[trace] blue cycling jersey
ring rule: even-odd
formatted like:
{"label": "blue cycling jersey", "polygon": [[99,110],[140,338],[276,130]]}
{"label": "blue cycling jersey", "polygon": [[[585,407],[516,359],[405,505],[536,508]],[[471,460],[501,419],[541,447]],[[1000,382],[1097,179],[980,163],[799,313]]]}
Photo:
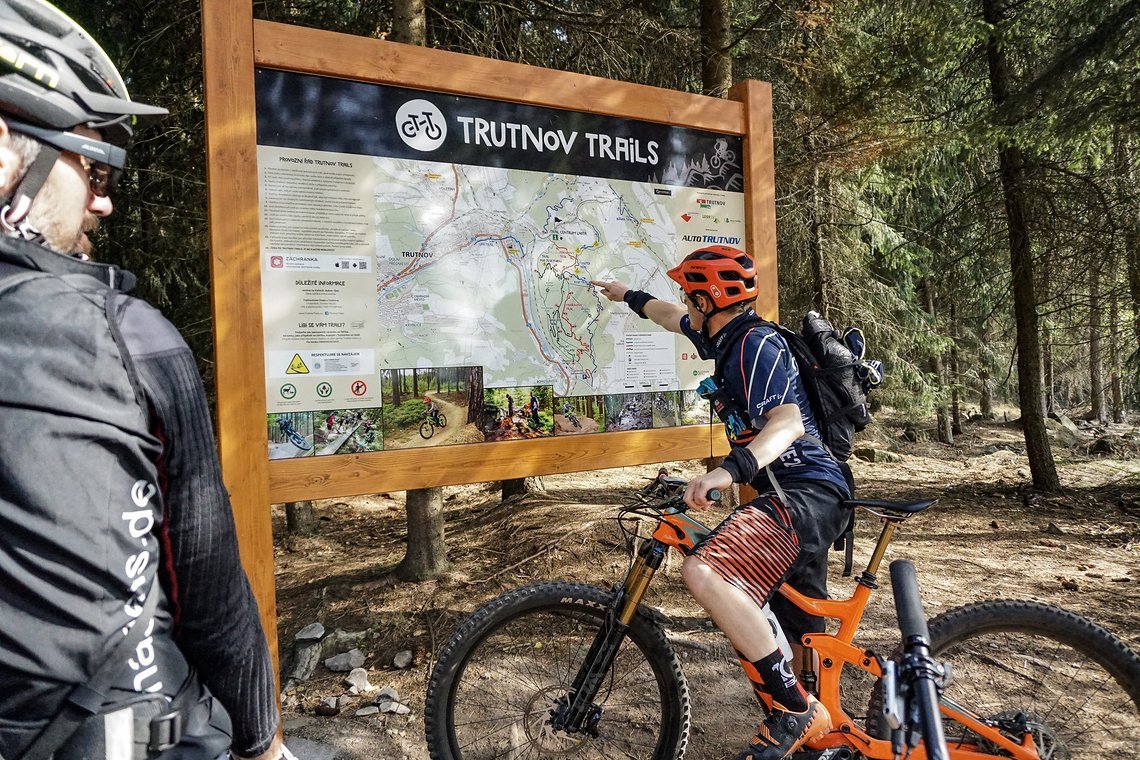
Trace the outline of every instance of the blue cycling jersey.
{"label": "blue cycling jersey", "polygon": [[[795,359],[782,336],[772,328],[758,323],[734,340],[718,342],[717,337],[731,335],[740,322],[756,318],[751,310],[736,318],[709,340],[692,327],[688,314],[681,318],[681,329],[705,359],[717,359],[724,386],[747,411],[749,421],[755,431],[761,431],[766,423],[765,413],[777,406],[792,403],[798,405],[806,434],[818,440],[820,436],[808,399],[801,382]],[[769,465],[778,482],[802,480],[823,480],[837,485],[850,497],[849,486],[837,461],[816,441],[800,438]],[[769,490],[763,470],[754,485],[760,491]]]}

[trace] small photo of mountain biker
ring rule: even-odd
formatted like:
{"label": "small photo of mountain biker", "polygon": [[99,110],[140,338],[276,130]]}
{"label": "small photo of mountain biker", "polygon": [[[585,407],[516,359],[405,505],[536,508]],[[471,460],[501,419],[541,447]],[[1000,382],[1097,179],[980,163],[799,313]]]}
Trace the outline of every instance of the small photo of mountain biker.
{"label": "small photo of mountain biker", "polygon": [[424,414],[427,419],[435,421],[438,420],[439,405],[430,397],[425,395],[423,399],[424,407]]}
{"label": "small photo of mountain biker", "polygon": [[639,316],[691,340],[702,359],[714,359],[737,414],[729,437],[732,451],[721,466],[689,482],[684,499],[692,509],[707,509],[709,489],[727,489],[735,483],[750,484],[761,496],[735,510],[685,559],[681,575],[688,589],[732,643],[754,690],[771,695],[775,707],[736,760],[777,760],[788,756],[808,741],[830,730],[830,717],[820,702],[804,689],[781,654],[761,607],[768,602],[794,643],[805,633],[823,630],[821,620],[807,616],[775,593],[783,579],[811,597],[826,598],[827,551],[846,527],[848,514],[841,501],[852,496],[844,470],[818,442],[818,431],[791,352],[780,334],[760,320],[751,307],[757,297],[757,273],[751,256],[730,246],[712,246],[692,252],[667,274],[680,286],[681,304],[669,303],[615,281],[592,281],[606,299],[624,302]]}
{"label": "small photo of mountain biker", "polygon": [[215,760],[233,755],[264,760],[291,757],[281,744],[274,670],[253,594],[239,559],[233,515],[219,465],[208,406],[193,355],[176,329],[152,306],[128,295],[136,277],[111,263],[95,263],[89,233],[112,213],[115,188],[136,129],[163,116],[166,109],[131,101],[121,75],[97,43],[71,19],[44,0],[0,0],[0,364],[0,631],[0,755],[7,760],[87,759],[94,760]]}

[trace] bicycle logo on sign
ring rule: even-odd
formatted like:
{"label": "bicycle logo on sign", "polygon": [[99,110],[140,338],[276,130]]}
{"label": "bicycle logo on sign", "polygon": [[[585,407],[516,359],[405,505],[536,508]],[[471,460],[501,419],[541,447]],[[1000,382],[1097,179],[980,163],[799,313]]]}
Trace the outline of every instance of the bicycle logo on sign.
{"label": "bicycle logo on sign", "polygon": [[439,138],[442,133],[441,127],[434,122],[433,115],[429,110],[419,114],[411,114],[400,126],[401,134],[410,140],[418,137],[422,131],[428,138],[434,140]]}
{"label": "bicycle logo on sign", "polygon": [[434,150],[442,144],[446,136],[446,122],[442,113],[435,104],[423,99],[416,99],[405,103],[398,109],[395,120],[398,132],[404,143],[415,150],[427,152]]}

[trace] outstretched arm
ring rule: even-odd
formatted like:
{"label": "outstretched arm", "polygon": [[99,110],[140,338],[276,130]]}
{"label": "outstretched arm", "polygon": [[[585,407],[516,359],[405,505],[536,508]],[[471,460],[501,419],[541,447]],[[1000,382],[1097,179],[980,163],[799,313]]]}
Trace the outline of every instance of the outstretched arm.
{"label": "outstretched arm", "polygon": [[[681,306],[653,298],[642,305],[644,316],[665,329],[676,333],[681,334],[681,318],[687,314],[687,310]],[[599,288],[602,294],[612,301],[630,303],[625,299],[628,293],[637,293],[641,291],[633,291],[623,283],[615,281],[591,281],[590,284]]]}

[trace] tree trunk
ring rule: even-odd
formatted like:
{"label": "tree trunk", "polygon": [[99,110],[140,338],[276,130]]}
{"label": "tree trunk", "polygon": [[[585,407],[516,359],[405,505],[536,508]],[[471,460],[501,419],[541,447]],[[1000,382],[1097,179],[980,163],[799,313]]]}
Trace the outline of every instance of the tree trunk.
{"label": "tree trunk", "polygon": [[[1060,492],[1060,484],[1048,439],[1042,401],[1041,363],[1035,278],[1024,185],[1024,160],[1017,145],[1007,144],[999,150],[1000,173],[1008,226],[1017,342],[1017,357],[1021,418],[1033,484],[1036,489],[1048,492]],[[1001,0],[982,0],[984,18],[992,29],[986,45],[992,96],[999,109],[1010,97],[1010,74],[1005,52],[998,42],[998,27],[1002,25],[1004,13]]]}
{"label": "tree trunk", "polygon": [[1053,358],[1053,348],[1052,333],[1047,324],[1040,327],[1042,348],[1042,356],[1040,373],[1042,380],[1044,397],[1042,401],[1043,413],[1046,417],[1055,416],[1055,401],[1057,390],[1055,375],[1055,364]]}
{"label": "tree trunk", "polygon": [[715,97],[725,97],[732,85],[732,61],[730,53],[731,37],[731,15],[730,8],[731,0],[701,0],[700,6],[701,34],[702,90],[703,94]]}
{"label": "tree trunk", "polygon": [[[983,419],[988,420],[995,419],[993,389],[993,383],[988,355],[979,359],[980,395],[979,399],[980,413]],[[987,346],[989,342],[989,319],[984,319],[981,330],[980,339],[982,346]]]}
{"label": "tree trunk", "polygon": [[1089,329],[1090,389],[1091,397],[1091,419],[1099,424],[1106,424],[1108,420],[1104,379],[1104,365],[1102,347],[1102,312],[1100,286],[1100,273],[1095,264],[1090,274]]}
{"label": "tree trunk", "polygon": [[1124,423],[1126,419],[1126,412],[1124,406],[1123,381],[1123,369],[1121,357],[1120,334],[1121,334],[1119,308],[1119,298],[1114,287],[1110,303],[1109,326],[1109,353],[1112,418],[1115,423]]}
{"label": "tree trunk", "polygon": [[392,41],[421,46],[426,45],[426,23],[425,0],[394,0],[392,7],[393,17],[391,34],[387,38]]}
{"label": "tree trunk", "polygon": [[385,370],[386,374],[390,377],[391,383],[391,389],[392,396],[389,403],[394,407],[398,407],[402,402],[402,390],[400,386],[400,379],[399,372],[395,370]]}
{"label": "tree trunk", "polygon": [[[933,374],[937,388],[936,415],[938,441],[947,444],[954,444],[954,434],[949,409],[946,403],[946,376],[941,354],[934,352],[929,359],[929,370]],[[924,280],[922,286],[925,311],[931,316],[933,325],[935,314],[933,286],[928,280]]]}
{"label": "tree trunk", "polygon": [[481,424],[483,407],[483,376],[481,367],[472,367],[468,369],[466,384],[466,393],[468,401],[467,423]]}
{"label": "tree trunk", "polygon": [[308,500],[285,503],[286,529],[289,534],[302,535],[309,534],[314,531],[316,523],[313,511],[312,501]]}
{"label": "tree trunk", "polygon": [[451,565],[447,557],[444,528],[442,488],[434,487],[407,491],[407,547],[405,556],[396,569],[396,575],[404,581],[419,581],[428,579],[448,570]]}
{"label": "tree trunk", "polygon": [[950,308],[951,334],[952,338],[950,361],[951,402],[951,430],[954,435],[962,435],[962,422],[960,398],[960,391],[962,383],[958,342],[958,327],[955,304],[951,301]]}
{"label": "tree trunk", "polygon": [[809,256],[813,281],[814,303],[824,317],[830,319],[831,303],[824,252],[824,228],[822,196],[823,192],[820,170],[818,166],[813,169],[810,228],[808,238]]}
{"label": "tree trunk", "polygon": [[520,496],[538,491],[546,491],[545,485],[540,477],[526,477],[528,478],[507,479],[502,481],[501,497],[504,501],[511,497]]}

